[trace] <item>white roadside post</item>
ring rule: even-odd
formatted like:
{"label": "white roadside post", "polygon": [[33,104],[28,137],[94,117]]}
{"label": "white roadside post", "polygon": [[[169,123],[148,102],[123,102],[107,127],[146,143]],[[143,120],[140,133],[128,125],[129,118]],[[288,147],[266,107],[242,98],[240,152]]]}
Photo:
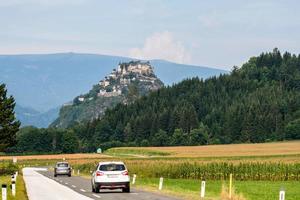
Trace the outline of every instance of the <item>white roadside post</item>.
{"label": "white roadside post", "polygon": [[13,157],[13,163],[16,164],[17,162],[17,157]]}
{"label": "white roadside post", "polygon": [[17,179],[18,173],[18,171],[15,172],[15,176]]}
{"label": "white roadside post", "polygon": [[279,194],[279,200],[285,200],[285,190],[282,188],[281,187]]}
{"label": "white roadside post", "polygon": [[2,184],[2,200],[7,200],[7,185],[6,184]]}
{"label": "white roadside post", "polygon": [[132,183],[134,186],[136,179],[136,174],[134,174],[133,177]]}
{"label": "white roadside post", "polygon": [[14,182],[16,181],[16,177],[15,174],[12,174],[11,177],[11,182],[15,181]]}
{"label": "white roadside post", "polygon": [[232,197],[232,172],[230,175],[229,188],[229,199],[233,198]]}
{"label": "white roadside post", "polygon": [[79,176],[80,174],[80,170],[78,168],[77,173]]}
{"label": "white roadside post", "polygon": [[162,190],[163,184],[163,177],[160,177],[159,186],[159,190]]}
{"label": "white roadside post", "polygon": [[75,174],[75,170],[73,169],[72,169],[72,174],[76,175]]}
{"label": "white roadside post", "polygon": [[205,191],[206,183],[204,179],[203,179],[201,183],[201,188],[200,197],[203,198],[205,197]]}
{"label": "white roadside post", "polygon": [[11,190],[12,188],[12,195],[15,196],[16,194],[16,186],[15,181],[12,181]]}

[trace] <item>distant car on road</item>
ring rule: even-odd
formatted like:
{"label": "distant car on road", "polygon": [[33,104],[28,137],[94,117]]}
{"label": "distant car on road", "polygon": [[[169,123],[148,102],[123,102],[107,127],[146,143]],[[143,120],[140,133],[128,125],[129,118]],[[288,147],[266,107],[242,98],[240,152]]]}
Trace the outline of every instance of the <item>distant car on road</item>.
{"label": "distant car on road", "polygon": [[71,177],[71,167],[68,162],[57,162],[55,167],[54,170],[54,176],[57,177],[57,175],[69,175],[67,176]]}
{"label": "distant car on road", "polygon": [[93,172],[92,177],[91,184],[92,182],[92,191],[98,193],[99,193],[101,189],[122,189],[122,192],[130,193],[130,179],[127,168],[123,162],[117,162],[111,161],[113,162],[99,162],[97,166],[95,171]]}

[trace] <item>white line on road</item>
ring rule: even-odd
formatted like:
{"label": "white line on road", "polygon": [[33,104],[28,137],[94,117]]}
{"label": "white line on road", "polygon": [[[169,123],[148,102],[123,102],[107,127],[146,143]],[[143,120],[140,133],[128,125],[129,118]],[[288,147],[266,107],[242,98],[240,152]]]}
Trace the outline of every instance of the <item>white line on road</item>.
{"label": "white line on road", "polygon": [[76,186],[74,185],[71,186],[74,188],[76,188]]}
{"label": "white line on road", "polygon": [[83,189],[79,189],[81,190],[80,191],[85,192],[87,191]]}
{"label": "white line on road", "polygon": [[95,196],[97,198],[101,198],[101,196],[94,194],[92,195]]}
{"label": "white line on road", "polygon": [[137,193],[131,193],[129,194],[138,195],[138,193]]}

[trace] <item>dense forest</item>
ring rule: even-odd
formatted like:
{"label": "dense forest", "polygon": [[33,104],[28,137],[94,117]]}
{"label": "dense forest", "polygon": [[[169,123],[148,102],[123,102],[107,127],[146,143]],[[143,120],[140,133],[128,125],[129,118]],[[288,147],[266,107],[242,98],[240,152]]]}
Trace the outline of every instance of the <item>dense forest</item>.
{"label": "dense forest", "polygon": [[[76,142],[75,151],[94,151],[97,147],[108,148],[114,146],[157,146],[180,145],[195,145],[262,142],[300,139],[300,55],[296,56],[289,53],[281,54],[278,49],[274,49],[271,53],[263,53],[257,57],[253,57],[240,68],[234,66],[231,73],[203,80],[198,78],[188,79],[169,87],[164,87],[141,98],[130,104],[118,104],[115,108],[107,110],[102,118],[83,124],[75,124],[64,131],[66,137],[72,137]],[[24,131],[18,137],[19,143],[15,150],[24,150],[24,138],[28,137]],[[54,129],[36,129],[42,134],[58,131]],[[51,134],[51,144],[55,144],[60,134]],[[56,151],[57,145],[51,145],[49,151]],[[58,151],[64,151],[62,146]],[[31,138],[38,134],[31,134]]]}

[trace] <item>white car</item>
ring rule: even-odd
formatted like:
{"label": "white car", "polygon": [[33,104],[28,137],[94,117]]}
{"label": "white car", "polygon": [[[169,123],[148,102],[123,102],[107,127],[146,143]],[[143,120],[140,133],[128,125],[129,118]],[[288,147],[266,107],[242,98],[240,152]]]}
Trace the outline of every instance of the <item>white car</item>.
{"label": "white car", "polygon": [[97,166],[95,171],[93,172],[92,177],[91,184],[92,182],[92,191],[98,193],[99,193],[101,189],[122,189],[123,193],[124,192],[130,193],[130,179],[127,168],[123,162],[117,162],[111,161],[113,162],[99,162]]}

